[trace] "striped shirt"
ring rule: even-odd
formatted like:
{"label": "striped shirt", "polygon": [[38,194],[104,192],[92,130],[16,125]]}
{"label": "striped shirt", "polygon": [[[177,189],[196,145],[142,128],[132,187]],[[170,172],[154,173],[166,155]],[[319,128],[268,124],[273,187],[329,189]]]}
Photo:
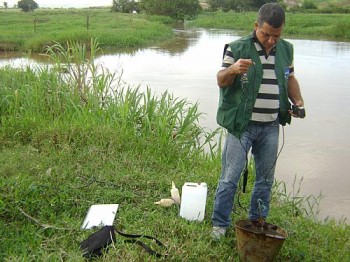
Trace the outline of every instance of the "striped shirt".
{"label": "striped shirt", "polygon": [[[254,44],[259,55],[263,70],[263,75],[262,80],[257,97],[253,110],[252,115],[250,120],[258,122],[272,122],[276,120],[278,115],[279,109],[279,89],[277,79],[275,72],[275,55],[276,51],[274,47],[268,56],[265,51],[257,40],[258,39],[254,38],[255,41]],[[222,67],[226,68],[236,62],[229,45],[227,49],[226,49],[222,64]],[[292,64],[289,69],[289,75],[294,75],[294,68]]]}

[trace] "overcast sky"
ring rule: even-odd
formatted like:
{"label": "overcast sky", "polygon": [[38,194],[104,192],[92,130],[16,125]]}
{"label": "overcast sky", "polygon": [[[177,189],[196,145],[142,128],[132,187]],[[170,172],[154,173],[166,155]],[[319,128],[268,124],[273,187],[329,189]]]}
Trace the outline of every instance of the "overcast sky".
{"label": "overcast sky", "polygon": [[[58,7],[59,8],[63,7],[65,8],[70,7],[74,7],[78,8],[96,6],[111,6],[113,1],[114,0],[34,0],[39,6],[40,7],[49,7],[54,8]],[[10,8],[14,6],[14,5],[18,3],[18,0],[0,0],[0,5],[3,6],[3,3],[6,2]]]}

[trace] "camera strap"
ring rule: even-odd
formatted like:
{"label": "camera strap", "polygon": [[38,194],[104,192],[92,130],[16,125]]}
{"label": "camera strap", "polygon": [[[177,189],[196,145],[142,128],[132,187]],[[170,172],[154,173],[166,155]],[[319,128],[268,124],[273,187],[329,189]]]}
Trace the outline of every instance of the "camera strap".
{"label": "camera strap", "polygon": [[123,241],[129,243],[135,243],[141,246],[146,252],[159,258],[162,257],[167,257],[167,252],[164,253],[166,254],[162,254],[155,251],[149,246],[143,242],[137,239],[142,238],[144,238],[152,240],[155,243],[160,247],[167,249],[165,245],[160,241],[152,236],[136,234],[128,234],[120,231],[115,228],[115,231],[120,235],[127,238],[131,238]]}
{"label": "camera strap", "polygon": [[243,193],[244,193],[246,192],[246,188],[248,180],[248,164],[246,161],[246,165],[245,168],[243,172]]}
{"label": "camera strap", "polygon": [[124,237],[129,239],[124,240],[124,242],[129,243],[135,243],[139,245],[148,253],[158,258],[167,257],[167,251],[163,254],[159,253],[154,250],[148,245],[139,239],[145,238],[151,240],[157,245],[167,250],[166,246],[162,242],[155,238],[151,236],[140,234],[129,234],[122,232],[118,230],[113,226],[104,226],[96,232],[91,235],[85,240],[81,242],[80,247],[83,252],[83,256],[86,257],[97,256],[101,256],[103,250],[107,250],[111,243],[116,242],[116,236],[115,232]]}

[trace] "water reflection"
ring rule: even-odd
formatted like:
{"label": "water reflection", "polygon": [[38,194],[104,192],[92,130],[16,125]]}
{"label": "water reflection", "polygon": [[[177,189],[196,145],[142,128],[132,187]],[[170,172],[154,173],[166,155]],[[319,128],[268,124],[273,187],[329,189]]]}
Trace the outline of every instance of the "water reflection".
{"label": "water reflection", "polygon": [[[288,187],[292,187],[295,175],[298,179],[305,178],[301,186],[302,192],[316,196],[321,192],[327,196],[321,201],[321,212],[320,217],[332,216],[338,218],[344,216],[350,219],[350,194],[348,189],[350,185],[350,177],[347,173],[350,168],[350,137],[346,134],[350,124],[350,118],[348,102],[349,93],[348,88],[350,80],[350,43],[324,41],[288,39],[294,44],[295,52],[295,63],[296,75],[301,85],[306,105],[307,115],[305,120],[295,119],[291,126],[285,126],[281,142],[284,146],[277,165],[276,174],[277,179],[286,182]],[[217,126],[215,119],[218,99],[218,91],[215,76],[221,65],[221,61],[224,44],[239,37],[235,32],[227,30],[180,30],[176,30],[177,38],[162,45],[144,49],[124,50],[118,53],[106,53],[96,60],[111,71],[123,72],[123,79],[128,83],[135,86],[141,86],[141,90],[150,87],[155,92],[160,94],[167,91],[181,98],[185,97],[194,102],[199,102],[199,110],[206,114],[201,120],[201,125],[214,130]],[[17,61],[23,63],[22,58],[12,59],[5,58],[1,61]]]}
{"label": "water reflection", "polygon": [[159,50],[159,51],[163,52],[172,56],[175,55],[180,55],[180,54],[185,52],[189,47],[195,44],[199,41],[200,36],[200,32],[196,31],[193,31],[183,30],[178,29],[174,31],[176,35],[175,39],[168,41],[167,41],[159,46],[154,48]]}
{"label": "water reflection", "polygon": [[28,54],[21,52],[5,52],[1,51],[0,54],[0,60],[3,63],[7,61],[8,62],[13,62],[16,64],[17,64],[17,60],[23,61],[30,62],[43,63],[47,63],[48,62],[48,58],[47,56],[43,54],[33,53],[28,53]]}

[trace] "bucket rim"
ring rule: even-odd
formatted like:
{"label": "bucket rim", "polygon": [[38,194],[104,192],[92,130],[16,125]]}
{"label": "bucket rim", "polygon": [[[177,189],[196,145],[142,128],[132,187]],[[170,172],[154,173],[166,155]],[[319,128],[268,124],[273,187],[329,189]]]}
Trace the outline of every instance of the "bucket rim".
{"label": "bucket rim", "polygon": [[241,225],[243,223],[247,223],[247,222],[251,224],[251,223],[249,220],[245,219],[239,219],[241,220],[237,220],[235,223],[236,230],[239,229],[243,231],[258,235],[262,235],[270,238],[284,240],[288,238],[288,234],[286,230],[276,225],[269,223],[265,223],[268,225],[276,226],[277,227],[276,232],[279,234],[274,234],[261,232],[253,231],[248,228]]}

